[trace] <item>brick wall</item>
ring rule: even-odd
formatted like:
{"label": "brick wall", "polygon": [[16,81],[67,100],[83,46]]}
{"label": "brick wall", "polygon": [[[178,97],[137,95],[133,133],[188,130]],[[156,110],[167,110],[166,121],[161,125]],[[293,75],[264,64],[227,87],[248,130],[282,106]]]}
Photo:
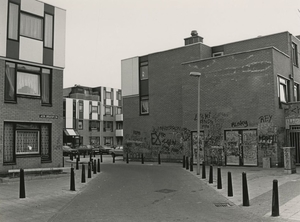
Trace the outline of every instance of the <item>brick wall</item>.
{"label": "brick wall", "polygon": [[[12,168],[26,168],[49,167],[57,167],[62,166],[62,149],[61,151],[63,140],[63,96],[63,71],[53,69],[52,76],[52,106],[41,106],[41,99],[17,98],[17,104],[4,103],[4,81],[1,81],[0,90],[0,138],[0,166],[1,164],[0,171],[4,172]],[[41,157],[28,157],[16,158],[16,165],[4,166],[2,165],[3,161],[3,125],[4,121],[10,121],[29,122],[27,121],[42,123],[51,123],[52,128],[51,137],[52,161],[48,163],[41,163]],[[5,61],[0,59],[0,78],[4,80],[5,70]],[[52,119],[40,118],[39,114],[48,115],[57,115],[59,119]]]}

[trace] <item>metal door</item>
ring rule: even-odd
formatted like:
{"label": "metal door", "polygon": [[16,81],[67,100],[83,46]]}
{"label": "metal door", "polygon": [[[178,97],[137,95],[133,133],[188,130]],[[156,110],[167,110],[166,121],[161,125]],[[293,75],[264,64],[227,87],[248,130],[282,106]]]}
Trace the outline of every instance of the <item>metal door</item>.
{"label": "metal door", "polygon": [[300,164],[300,125],[290,126],[290,145],[291,147],[295,147],[296,157],[296,164]]}

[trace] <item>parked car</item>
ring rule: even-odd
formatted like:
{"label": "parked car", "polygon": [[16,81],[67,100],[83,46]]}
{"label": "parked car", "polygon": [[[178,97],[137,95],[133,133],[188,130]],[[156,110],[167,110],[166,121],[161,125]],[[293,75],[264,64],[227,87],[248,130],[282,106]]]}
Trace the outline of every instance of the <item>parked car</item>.
{"label": "parked car", "polygon": [[90,154],[92,151],[94,147],[91,145],[80,145],[77,149],[80,155],[81,154]]}
{"label": "parked car", "polygon": [[110,154],[109,151],[113,148],[109,146],[105,146],[104,144],[104,146],[100,146],[100,149],[99,147],[101,154]]}
{"label": "parked car", "polygon": [[77,154],[79,153],[77,149],[74,149],[69,146],[65,146],[67,145],[63,146],[62,145],[63,155],[64,156],[70,156],[68,155],[73,154],[73,156],[79,155]]}
{"label": "parked car", "polygon": [[111,149],[109,152],[112,156],[123,156],[124,152],[123,151],[123,146],[118,146],[116,147]]}

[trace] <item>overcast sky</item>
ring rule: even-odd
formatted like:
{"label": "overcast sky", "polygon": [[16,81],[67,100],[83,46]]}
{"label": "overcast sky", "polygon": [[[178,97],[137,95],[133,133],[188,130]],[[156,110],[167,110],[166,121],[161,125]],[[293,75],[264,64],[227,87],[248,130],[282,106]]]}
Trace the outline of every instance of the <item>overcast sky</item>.
{"label": "overcast sky", "polygon": [[93,87],[98,86],[121,88],[121,60],[132,57],[145,55],[155,52],[183,46],[185,37],[189,37],[192,30],[197,30],[199,35],[204,38],[204,45],[214,46],[264,35],[287,31],[294,35],[300,35],[300,0],[42,0],[42,1],[67,10],[66,39],[66,67],[64,73],[64,87],[69,87],[75,84]]}

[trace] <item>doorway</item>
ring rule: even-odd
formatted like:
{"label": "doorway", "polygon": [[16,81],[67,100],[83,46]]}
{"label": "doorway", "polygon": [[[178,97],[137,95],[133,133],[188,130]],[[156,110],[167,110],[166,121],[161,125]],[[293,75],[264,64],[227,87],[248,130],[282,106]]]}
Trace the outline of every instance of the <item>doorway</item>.
{"label": "doorway", "polygon": [[293,125],[295,126],[290,126],[290,145],[291,147],[295,147],[296,163],[298,166],[300,163],[300,125]]}
{"label": "doorway", "polygon": [[257,154],[258,156],[257,147],[257,130],[255,129],[241,129],[237,130],[229,130],[225,131],[225,144],[224,142],[225,164],[227,165],[250,166],[257,166],[258,163],[258,159]]}

